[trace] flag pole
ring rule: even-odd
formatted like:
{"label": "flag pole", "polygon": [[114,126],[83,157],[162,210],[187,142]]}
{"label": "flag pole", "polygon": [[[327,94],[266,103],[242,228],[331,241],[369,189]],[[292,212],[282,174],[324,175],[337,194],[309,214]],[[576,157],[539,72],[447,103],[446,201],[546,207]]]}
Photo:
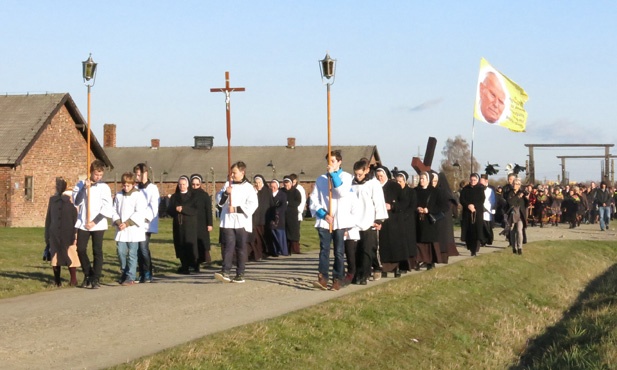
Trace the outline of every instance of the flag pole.
{"label": "flag pole", "polygon": [[470,167],[470,174],[473,173],[474,173],[474,165],[473,160],[474,156],[473,155],[474,150],[474,146],[475,126],[475,118],[472,118],[472,128],[471,147]]}

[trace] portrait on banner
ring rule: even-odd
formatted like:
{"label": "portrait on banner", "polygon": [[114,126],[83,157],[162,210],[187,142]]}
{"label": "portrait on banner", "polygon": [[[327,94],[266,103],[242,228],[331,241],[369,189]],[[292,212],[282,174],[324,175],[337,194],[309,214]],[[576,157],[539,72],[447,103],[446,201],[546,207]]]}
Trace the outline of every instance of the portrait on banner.
{"label": "portrait on banner", "polygon": [[489,65],[485,65],[481,70],[477,87],[476,104],[476,118],[490,124],[499,124],[509,117],[510,103],[510,95],[503,77],[499,72]]}

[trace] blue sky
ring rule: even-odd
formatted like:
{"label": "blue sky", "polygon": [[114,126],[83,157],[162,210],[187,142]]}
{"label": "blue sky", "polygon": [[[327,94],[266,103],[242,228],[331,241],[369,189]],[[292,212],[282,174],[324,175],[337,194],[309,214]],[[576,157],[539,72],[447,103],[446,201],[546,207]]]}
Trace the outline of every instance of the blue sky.
{"label": "blue sky", "polygon": [[[103,123],[118,124],[117,146],[150,146],[150,138],[160,138],[162,146],[191,146],[195,135],[214,135],[215,145],[226,145],[224,94],[210,93],[209,88],[224,86],[224,71],[230,71],[232,86],[246,87],[246,92],[232,94],[232,145],[286,145],[286,137],[296,137],[297,145],[325,145],[327,140],[326,111],[326,88],[321,84],[318,62],[327,52],[338,61],[336,81],[332,87],[332,139],[334,145],[376,145],[386,166],[409,169],[412,156],[423,153],[428,136],[437,137],[439,153],[447,139],[460,135],[471,141],[475,93],[481,56],[529,93],[527,133],[515,133],[476,121],[473,152],[480,163],[524,164],[528,153],[525,143],[616,143],[617,137],[612,110],[617,83],[617,2],[613,1],[319,1],[91,1],[4,1],[0,11],[2,30],[0,61],[0,93],[69,92],[85,117],[86,113],[86,89],[81,78],[81,63],[91,51],[99,67],[96,83],[92,90],[92,129],[101,140]],[[556,180],[561,171],[557,155],[601,155],[603,150],[536,150],[536,178]],[[599,179],[601,160],[570,160],[566,163],[572,180]]]}

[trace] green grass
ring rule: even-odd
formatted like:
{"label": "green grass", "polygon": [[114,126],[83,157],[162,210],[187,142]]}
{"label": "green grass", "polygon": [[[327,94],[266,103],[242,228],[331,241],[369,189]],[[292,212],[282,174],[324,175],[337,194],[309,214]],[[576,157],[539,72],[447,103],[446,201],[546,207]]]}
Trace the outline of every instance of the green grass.
{"label": "green grass", "polygon": [[617,287],[617,242],[558,241],[533,243],[527,246],[523,257],[505,253],[494,253],[388,283],[280,317],[209,336],[114,368],[119,369],[263,369],[357,369],[396,369],[401,368],[434,369],[609,369],[617,367],[617,309],[614,304]]}
{"label": "green grass", "polygon": [[[0,299],[44,291],[57,289],[53,283],[53,272],[48,262],[41,261],[44,245],[44,228],[0,228]],[[174,253],[171,219],[161,219],[158,234],[153,234],[150,245],[155,271],[155,276],[174,273],[179,265]],[[113,284],[119,275],[119,265],[114,238],[114,231],[110,228],[105,234],[103,249],[104,260],[102,284]],[[302,249],[307,250],[318,248],[318,238],[313,226],[315,221],[310,219],[303,222],[301,226],[302,239],[301,244]],[[215,265],[220,265],[220,248],[213,244],[211,251],[212,257]],[[219,233],[217,221],[211,236],[211,243],[217,243]],[[62,272],[63,280],[68,280],[68,272],[65,267]],[[79,269],[78,276],[81,283],[81,269]],[[91,247],[88,246],[89,254],[92,259]]]}

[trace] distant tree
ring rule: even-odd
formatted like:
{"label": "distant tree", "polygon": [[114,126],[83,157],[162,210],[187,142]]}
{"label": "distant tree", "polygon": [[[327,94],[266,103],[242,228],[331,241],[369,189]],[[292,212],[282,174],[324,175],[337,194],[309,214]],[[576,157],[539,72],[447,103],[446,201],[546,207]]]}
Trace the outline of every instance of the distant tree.
{"label": "distant tree", "polygon": [[[463,181],[467,182],[471,169],[471,152],[470,147],[466,140],[458,134],[454,139],[448,138],[442,151],[442,158],[440,166],[440,172],[444,172],[452,189],[457,191],[459,182]],[[476,172],[480,171],[480,165],[474,156],[473,160],[475,173]]]}

